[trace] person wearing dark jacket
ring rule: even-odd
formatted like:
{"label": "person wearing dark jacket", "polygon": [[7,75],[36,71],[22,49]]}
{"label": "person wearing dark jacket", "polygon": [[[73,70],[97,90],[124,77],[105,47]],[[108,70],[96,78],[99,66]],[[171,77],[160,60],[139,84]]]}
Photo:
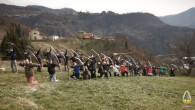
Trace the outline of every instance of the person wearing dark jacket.
{"label": "person wearing dark jacket", "polygon": [[53,63],[52,60],[50,60],[46,63],[48,64],[44,64],[43,67],[47,67],[48,69],[49,76],[49,80],[54,82],[58,82],[58,79],[56,79],[55,68],[56,67],[60,66],[58,65]]}
{"label": "person wearing dark jacket", "polygon": [[62,54],[57,54],[57,58],[59,62],[59,66],[58,67],[60,72],[61,70],[61,66],[62,60],[60,60],[64,57],[63,56]]}
{"label": "person wearing dark jacket", "polygon": [[36,57],[40,65],[40,66],[37,67],[37,71],[40,72],[42,71],[42,67],[41,54],[41,46],[39,49],[35,54]]}
{"label": "person wearing dark jacket", "polygon": [[171,68],[170,71],[170,76],[175,76],[175,73],[174,73],[176,69]]}
{"label": "person wearing dark jacket", "polygon": [[157,69],[154,65],[152,68],[152,72],[155,77],[156,75],[156,71]]}
{"label": "person wearing dark jacket", "polygon": [[16,59],[16,48],[14,44],[12,43],[11,42],[11,47],[8,53],[8,54],[10,57],[11,63],[11,67],[12,73],[13,73],[17,74],[18,72],[17,64]]}
{"label": "person wearing dark jacket", "polygon": [[146,76],[147,74],[147,68],[145,64],[142,69],[143,70],[142,75],[142,76]]}
{"label": "person wearing dark jacket", "polygon": [[52,60],[52,50],[50,46],[50,50],[45,53],[44,56],[46,56],[48,61]]}
{"label": "person wearing dark jacket", "polygon": [[69,58],[67,54],[67,49],[64,53],[64,67],[65,71],[68,71],[68,64]]}

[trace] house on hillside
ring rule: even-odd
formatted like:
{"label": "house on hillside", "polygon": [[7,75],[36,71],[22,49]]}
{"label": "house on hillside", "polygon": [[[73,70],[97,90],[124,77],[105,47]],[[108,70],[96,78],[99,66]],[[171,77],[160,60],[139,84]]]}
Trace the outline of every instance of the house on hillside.
{"label": "house on hillside", "polygon": [[94,35],[91,33],[85,33],[83,38],[86,39],[90,39],[94,38]]}
{"label": "house on hillside", "polygon": [[93,33],[87,33],[84,31],[78,31],[76,35],[78,39],[79,38],[88,39],[93,39],[94,37]]}
{"label": "house on hillside", "polygon": [[43,37],[38,30],[39,29],[34,29],[30,31],[29,34],[29,39],[32,40],[42,40],[43,38]]}

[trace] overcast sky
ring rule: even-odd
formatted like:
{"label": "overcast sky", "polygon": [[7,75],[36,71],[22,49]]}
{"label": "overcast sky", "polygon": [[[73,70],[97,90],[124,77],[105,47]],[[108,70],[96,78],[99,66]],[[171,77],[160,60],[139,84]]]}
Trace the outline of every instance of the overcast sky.
{"label": "overcast sky", "polygon": [[177,14],[193,7],[195,7],[195,0],[0,0],[0,3],[23,6],[32,5],[38,5],[45,6],[51,8],[57,9],[64,8],[72,8],[77,11],[87,12],[85,11],[93,12],[112,11],[118,13],[122,14],[122,13],[141,12],[146,12],[151,13],[157,16],[163,16],[168,15]]}

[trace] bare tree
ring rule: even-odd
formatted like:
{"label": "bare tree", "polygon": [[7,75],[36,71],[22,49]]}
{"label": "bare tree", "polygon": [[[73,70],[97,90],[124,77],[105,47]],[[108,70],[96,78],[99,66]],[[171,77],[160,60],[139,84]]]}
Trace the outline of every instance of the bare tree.
{"label": "bare tree", "polygon": [[175,43],[175,47],[174,49],[177,56],[187,73],[187,75],[190,75],[194,66],[193,67],[195,60],[194,61],[195,51],[195,32],[193,33],[186,33],[184,34],[176,40],[174,41]]}

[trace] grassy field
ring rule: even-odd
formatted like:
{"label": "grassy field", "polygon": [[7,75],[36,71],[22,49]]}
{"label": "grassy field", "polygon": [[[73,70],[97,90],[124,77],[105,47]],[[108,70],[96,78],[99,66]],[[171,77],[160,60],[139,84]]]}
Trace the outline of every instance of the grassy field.
{"label": "grassy field", "polygon": [[[25,78],[23,71],[19,71],[19,74],[13,74],[9,72],[0,72],[0,109],[20,110],[27,109],[54,109],[71,110],[69,109],[78,110],[95,110],[99,109],[106,110],[110,109],[114,110],[133,109],[145,109],[149,110],[153,109],[174,110],[180,110],[182,109],[191,110],[195,108],[195,77],[182,77],[180,76],[174,77],[116,77],[118,78],[113,77],[109,78],[86,80],[74,80],[68,78],[68,73],[62,72],[57,72],[57,77],[60,81],[55,83],[48,81],[48,72],[36,73],[35,78],[41,82],[35,85],[31,84],[27,84]],[[189,108],[182,107],[186,105],[182,103],[182,99],[183,95],[186,90],[188,90],[192,96],[192,103],[188,106],[193,106]]]}

